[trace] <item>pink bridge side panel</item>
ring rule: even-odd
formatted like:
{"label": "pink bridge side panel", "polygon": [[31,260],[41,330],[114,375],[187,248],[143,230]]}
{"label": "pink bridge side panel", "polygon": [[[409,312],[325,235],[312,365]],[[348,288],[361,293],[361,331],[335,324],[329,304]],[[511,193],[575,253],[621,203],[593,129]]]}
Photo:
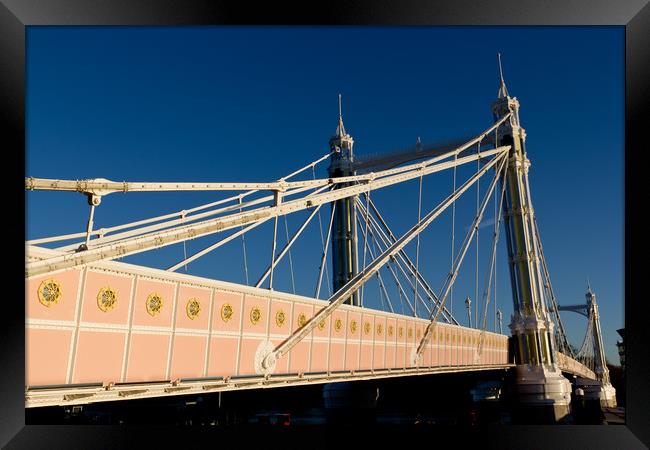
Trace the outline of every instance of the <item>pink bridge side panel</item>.
{"label": "pink bridge side panel", "polygon": [[[331,334],[332,338],[343,339],[346,335],[349,329],[349,325],[346,317],[347,313],[344,311],[336,311],[331,315],[333,325],[331,327]],[[337,330],[337,323],[339,324],[339,328]]]}
{"label": "pink bridge side panel", "polygon": [[390,344],[392,345],[387,345],[385,351],[385,367],[388,368],[394,368],[395,366],[396,349],[394,344]]}
{"label": "pink bridge side panel", "polygon": [[[243,295],[238,293],[234,293],[216,290],[215,293],[212,318],[212,327],[213,331],[218,331],[239,332],[241,323]],[[229,306],[232,314],[229,318],[223,314],[228,308]]]}
{"label": "pink bridge side panel", "polygon": [[291,326],[292,320],[292,306],[290,302],[282,301],[273,299],[271,303],[270,330],[270,334],[279,334],[288,337]]}
{"label": "pink bridge side panel", "polygon": [[331,343],[330,348],[330,355],[329,370],[333,372],[338,371],[344,370],[345,364],[344,355],[345,349],[345,345],[341,343]]}
{"label": "pink bridge side panel", "polygon": [[296,344],[289,353],[290,361],[289,372],[294,373],[309,372],[309,354],[310,350],[311,340],[304,340]]}
{"label": "pink bridge side panel", "polygon": [[236,375],[239,337],[220,337],[213,337],[211,342],[210,351],[208,362],[208,376],[212,377],[217,376],[232,376]]}
{"label": "pink bridge side panel", "polygon": [[132,333],[131,338],[129,355],[127,364],[126,381],[131,382],[157,381],[166,379],[166,369],[169,344],[169,335],[164,335],[137,333]]}
{"label": "pink bridge side panel", "polygon": [[326,372],[328,369],[328,342],[322,342],[314,341],[312,344],[310,372]]}
{"label": "pink bridge side panel", "polygon": [[[89,270],[86,276],[86,280],[84,289],[81,319],[84,322],[99,323],[116,324],[127,325],[129,306],[131,299],[131,293],[132,277],[96,272]],[[114,309],[104,312],[99,308],[97,297],[103,287],[109,287],[116,292],[117,298]]]}
{"label": "pink bridge side panel", "polygon": [[373,369],[382,369],[386,367],[385,358],[385,346],[384,342],[374,343],[373,358]]}
{"label": "pink bridge side panel", "polygon": [[172,346],[172,360],[169,378],[173,380],[177,378],[197,378],[203,376],[206,346],[207,344],[207,336],[190,336],[174,335]]}
{"label": "pink bridge side panel", "polygon": [[395,367],[398,368],[405,368],[405,359],[406,353],[404,345],[400,345],[396,347],[396,358]]}
{"label": "pink bridge side panel", "polygon": [[122,332],[114,332],[79,330],[76,354],[73,371],[72,383],[116,382],[120,381],[126,334]]}
{"label": "pink bridge side panel", "polygon": [[[176,309],[176,328],[185,328],[201,330],[208,330],[208,322],[210,310],[210,290],[205,288],[197,288],[197,287],[181,285],[179,288],[178,299],[178,303]],[[198,300],[200,307],[199,314],[193,319],[188,316],[187,311],[188,302],[194,299]]]}
{"label": "pink bridge side panel", "polygon": [[345,370],[355,370],[355,371],[359,369],[359,343],[357,342],[351,343],[349,340],[346,349]]}
{"label": "pink bridge side panel", "polygon": [[[246,295],[244,300],[243,321],[243,329],[244,333],[267,333],[267,324],[269,320],[269,300],[267,299],[250,295]],[[256,323],[254,311],[258,310],[260,314],[260,318]]]}
{"label": "pink bridge side panel", "polygon": [[[171,322],[175,288],[175,284],[167,283],[140,278],[136,283],[135,305],[133,311],[133,325],[140,326],[148,326],[171,327]],[[148,312],[146,306],[149,295],[154,293],[158,294],[162,300],[162,307],[159,313],[152,317]]]}
{"label": "pink bridge side panel", "polygon": [[[40,319],[70,321],[74,320],[75,309],[79,283],[80,274],[80,270],[75,269],[62,272],[53,276],[47,275],[31,278],[26,281],[25,291],[26,297],[26,304],[25,311],[27,318],[34,319]],[[45,306],[39,302],[38,290],[42,283],[48,279],[53,279],[59,283],[61,291],[61,296],[56,304]]]}
{"label": "pink bridge side panel", "polygon": [[266,339],[246,337],[242,338],[239,363],[239,371],[238,375],[255,375],[255,355],[259,346]]}
{"label": "pink bridge side panel", "polygon": [[25,369],[26,385],[33,386],[41,385],[60,384],[66,383],[67,368],[72,334],[72,330],[58,330],[27,328],[26,332],[25,353],[26,365]]}
{"label": "pink bridge side panel", "polygon": [[361,346],[360,364],[359,369],[362,370],[367,370],[372,368],[373,346],[372,344],[362,343]]}

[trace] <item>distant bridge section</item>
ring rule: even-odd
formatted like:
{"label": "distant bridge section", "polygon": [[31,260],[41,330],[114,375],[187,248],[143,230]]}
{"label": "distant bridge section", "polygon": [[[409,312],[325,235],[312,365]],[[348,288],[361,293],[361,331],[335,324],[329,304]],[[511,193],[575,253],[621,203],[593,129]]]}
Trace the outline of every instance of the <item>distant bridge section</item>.
{"label": "distant bridge section", "polygon": [[558,365],[563,372],[589,379],[596,380],[597,378],[595,373],[590,369],[581,363],[566,355],[560,352],[557,352]]}

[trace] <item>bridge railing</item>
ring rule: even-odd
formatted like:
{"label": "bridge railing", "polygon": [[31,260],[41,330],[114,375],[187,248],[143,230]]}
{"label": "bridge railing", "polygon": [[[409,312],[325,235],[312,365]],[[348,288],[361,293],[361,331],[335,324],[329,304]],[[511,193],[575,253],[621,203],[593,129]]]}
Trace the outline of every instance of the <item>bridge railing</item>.
{"label": "bridge railing", "polygon": [[[177,380],[256,377],[262,375],[257,369],[262,348],[266,345],[278,345],[329,303],[323,300],[123,263],[110,261],[31,277],[26,280],[26,382],[28,395],[43,389],[78,387],[84,385],[113,386],[128,383],[173,383]],[[321,373],[330,376],[368,372],[365,376],[378,376],[382,373],[451,371],[471,368],[503,366],[508,364],[507,336],[485,332],[482,352],[478,353],[480,330],[440,323],[419,364],[415,367],[410,361],[429,321],[424,319],[342,304],[338,309],[277,363],[271,377],[284,376],[299,378],[306,374]],[[39,257],[40,248],[28,247],[28,257]]]}

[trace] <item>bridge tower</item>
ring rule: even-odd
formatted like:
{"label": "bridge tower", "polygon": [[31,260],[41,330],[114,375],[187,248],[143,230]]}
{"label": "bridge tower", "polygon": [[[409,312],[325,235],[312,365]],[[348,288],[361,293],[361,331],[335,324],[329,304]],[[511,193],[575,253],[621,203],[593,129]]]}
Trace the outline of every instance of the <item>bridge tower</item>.
{"label": "bridge tower", "polygon": [[586,400],[599,401],[601,406],[610,407],[616,407],[616,391],[611,383],[606,361],[601,329],[600,322],[599,309],[596,299],[596,295],[592,290],[590,285],[588,285],[585,304],[558,306],[559,311],[572,311],[585,316],[589,320],[588,329],[591,333],[591,339],[593,347],[593,368],[598,384],[590,384],[587,386],[582,386]]}
{"label": "bridge tower", "polygon": [[527,416],[539,417],[543,421],[560,421],[570,413],[571,384],[562,374],[558,367],[553,338],[553,326],[543,298],[544,287],[541,269],[540,254],[535,237],[534,226],[534,212],[531,199],[528,175],[530,164],[525,147],[526,133],[520,124],[519,103],[516,97],[510,97],[505,84],[499,54],[500,84],[497,100],[491,105],[495,122],[511,112],[510,117],[499,130],[496,144],[500,146],[510,145],[511,149],[508,158],[504,207],[505,226],[513,300],[513,313],[510,327],[515,344],[515,391],[519,406],[527,410]]}
{"label": "bridge tower", "polygon": [[602,406],[612,407],[616,407],[616,390],[612,385],[610,380],[609,371],[607,367],[600,323],[599,308],[596,300],[596,296],[589,285],[586,295],[587,308],[591,310],[589,316],[592,317],[594,354],[594,371],[598,380],[601,385],[599,397]]}
{"label": "bridge tower", "polygon": [[[358,273],[358,260],[355,205],[356,195],[333,202],[334,217],[331,241],[332,249],[332,264],[333,290],[337,291]],[[353,163],[354,159],[353,152],[354,141],[351,135],[347,134],[343,123],[341,105],[341,96],[339,93],[339,120],[335,135],[330,138],[329,145],[332,152],[331,161],[328,172],[330,178],[354,175]],[[354,292],[345,303],[359,306],[358,292]],[[337,185],[338,189],[352,185],[353,183],[342,183]]]}

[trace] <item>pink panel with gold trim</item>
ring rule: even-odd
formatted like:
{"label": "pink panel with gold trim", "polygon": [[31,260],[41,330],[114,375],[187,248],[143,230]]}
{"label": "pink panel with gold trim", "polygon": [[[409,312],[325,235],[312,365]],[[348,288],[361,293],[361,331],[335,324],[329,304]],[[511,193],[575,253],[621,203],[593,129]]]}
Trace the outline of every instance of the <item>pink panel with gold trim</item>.
{"label": "pink panel with gold trim", "polygon": [[[325,321],[319,322],[313,331],[313,336],[318,337],[329,337],[330,329],[331,318],[329,317],[324,320]],[[314,315],[320,311],[320,308],[316,308]]]}
{"label": "pink panel with gold trim", "polygon": [[177,378],[196,378],[203,377],[205,362],[205,355],[207,343],[207,336],[196,336],[174,335],[172,346],[172,361],[169,379],[173,380]]}
{"label": "pink panel with gold trim", "polygon": [[310,353],[311,339],[307,338],[295,345],[289,352],[289,372],[294,373],[309,372],[309,363]]}
{"label": "pink panel with gold trim", "polygon": [[25,369],[26,385],[33,386],[39,385],[62,384],[66,383],[68,360],[72,335],[72,330],[35,329],[37,328],[26,328],[25,349],[25,355],[26,365]]}
{"label": "pink panel with gold trim", "polygon": [[232,376],[236,375],[238,353],[239,337],[221,336],[212,337],[208,362],[208,376]]}
{"label": "pink panel with gold trim", "polygon": [[386,339],[387,345],[395,345],[397,341],[397,323],[396,319],[392,318],[388,318],[386,321]]}
{"label": "pink panel with gold trim", "polygon": [[[175,292],[175,284],[139,278],[136,283],[135,305],[133,311],[133,325],[140,326],[148,326],[171,327],[172,312]],[[162,298],[162,306],[159,313],[152,317],[148,312],[146,303],[149,295],[156,292]]]}
{"label": "pink panel with gold trim", "polygon": [[311,359],[310,372],[326,372],[328,369],[328,342],[319,342],[315,340],[312,344]]}
{"label": "pink panel with gold trim", "polygon": [[272,299],[271,304],[270,333],[288,336],[291,328],[292,320],[292,304],[289,302]]}
{"label": "pink panel with gold trim", "polygon": [[80,330],[78,336],[77,348],[72,377],[72,383],[111,382],[120,382],[126,333],[122,332],[112,332]]}
{"label": "pink panel with gold trim", "polygon": [[[304,316],[305,321],[309,321],[312,317],[314,315],[313,310],[313,306],[299,303],[294,303],[294,312],[292,320],[292,332],[294,332],[300,328],[299,322],[301,315]],[[309,337],[313,336],[313,330]]]}
{"label": "pink panel with gold trim", "polygon": [[349,311],[348,314],[347,335],[348,343],[353,342],[359,342],[361,338],[363,328],[360,314],[356,312]]}
{"label": "pink panel with gold trim", "polygon": [[[132,276],[125,276],[87,270],[83,299],[81,321],[86,322],[101,323],[122,324],[126,325],[128,320],[129,306],[131,299],[131,294]],[[101,288],[109,287],[116,292],[117,296],[114,308],[106,312],[102,311],[99,307],[97,298]]]}
{"label": "pink panel with gold trim", "polygon": [[407,340],[407,329],[406,322],[403,320],[398,320],[397,323],[396,333],[397,339],[397,343],[400,344],[405,344]]}
{"label": "pink panel with gold trim", "polygon": [[362,326],[360,327],[361,333],[361,337],[362,343],[368,343],[373,342],[375,334],[374,323],[375,319],[374,315],[364,313],[361,318],[361,322]]}
{"label": "pink panel with gold trim", "polygon": [[[244,333],[267,333],[267,326],[269,319],[269,299],[254,296],[250,295],[246,295],[244,300],[243,321],[243,329]],[[257,317],[256,311],[259,311],[259,317]]]}
{"label": "pink panel with gold trim", "polygon": [[450,336],[449,328],[445,326],[443,334],[444,337],[443,342],[443,355],[442,362],[445,367],[451,365]]}
{"label": "pink panel with gold trim", "polygon": [[347,333],[349,329],[347,318],[347,311],[335,311],[330,318],[332,319],[331,334],[332,338],[345,338]]}
{"label": "pink panel with gold trim", "polygon": [[[178,304],[176,310],[176,328],[184,328],[204,330],[208,331],[208,325],[210,310],[210,299],[211,293],[210,289],[184,285],[180,284],[178,298]],[[199,314],[192,320],[188,314],[187,307],[189,299],[194,299],[198,300],[200,307]]]}
{"label": "pink panel with gold trim", "polygon": [[131,333],[129,354],[127,362],[126,381],[131,382],[158,381],[166,379],[167,360],[169,348],[170,335],[165,335],[138,333]]}
{"label": "pink panel with gold trim", "polygon": [[[74,319],[81,270],[76,269],[74,270],[69,270],[53,275],[46,275],[27,279],[25,288],[26,300],[25,313],[27,318],[68,321],[73,321]],[[39,288],[42,283],[50,278],[59,283],[61,296],[56,303],[46,306],[40,303],[38,293]]]}
{"label": "pink panel with gold trim", "polygon": [[243,294],[215,290],[214,303],[214,311],[212,315],[212,327],[213,331],[218,331],[239,332],[241,326]]}

